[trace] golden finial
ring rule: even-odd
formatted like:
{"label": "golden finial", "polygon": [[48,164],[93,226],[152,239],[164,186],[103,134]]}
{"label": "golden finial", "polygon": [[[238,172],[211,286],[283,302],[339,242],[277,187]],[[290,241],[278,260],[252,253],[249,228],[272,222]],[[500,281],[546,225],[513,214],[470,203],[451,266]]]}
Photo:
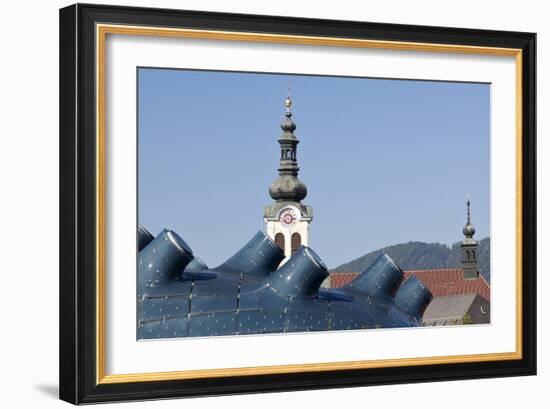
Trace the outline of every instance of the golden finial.
{"label": "golden finial", "polygon": [[292,101],[290,97],[290,92],[291,86],[290,88],[290,83],[288,83],[287,88],[288,92],[287,95],[288,95],[285,101],[285,105],[287,109],[287,112],[291,111],[290,110],[291,104],[292,106]]}

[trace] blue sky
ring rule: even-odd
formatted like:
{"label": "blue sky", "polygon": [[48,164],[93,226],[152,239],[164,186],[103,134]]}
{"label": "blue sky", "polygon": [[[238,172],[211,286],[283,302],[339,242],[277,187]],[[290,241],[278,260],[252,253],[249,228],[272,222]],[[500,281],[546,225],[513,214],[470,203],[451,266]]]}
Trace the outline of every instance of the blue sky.
{"label": "blue sky", "polygon": [[409,241],[452,243],[462,239],[461,230],[465,222],[465,197],[470,193],[476,237],[480,239],[489,235],[490,179],[490,85],[484,84],[357,78],[238,73],[140,68],[138,77],[139,187],[139,222],[156,235],[164,226],[179,233],[208,265],[216,266],[234,253],[258,230],[263,229],[263,206],[271,203],[267,188],[276,179],[279,154],[278,140],[288,84],[291,88],[293,118],[297,125],[299,177],[308,186],[308,195],[303,202],[313,207],[314,217],[310,231],[310,245],[331,268],[384,246]]}

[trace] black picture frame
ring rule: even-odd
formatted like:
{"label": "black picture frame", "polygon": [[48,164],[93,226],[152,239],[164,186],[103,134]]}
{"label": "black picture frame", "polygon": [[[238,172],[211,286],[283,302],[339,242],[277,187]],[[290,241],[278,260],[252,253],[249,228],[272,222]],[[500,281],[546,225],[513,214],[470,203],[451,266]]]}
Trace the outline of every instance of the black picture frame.
{"label": "black picture frame", "polygon": [[[76,404],[116,401],[299,390],[527,375],[536,375],[536,34],[532,33],[448,28],[237,14],[78,4],[60,9],[60,318],[60,399]],[[96,191],[96,23],[200,29],[405,42],[509,48],[520,49],[522,54],[522,278],[522,338],[520,359],[311,372],[136,382],[98,383],[97,328],[96,270],[97,266]]]}

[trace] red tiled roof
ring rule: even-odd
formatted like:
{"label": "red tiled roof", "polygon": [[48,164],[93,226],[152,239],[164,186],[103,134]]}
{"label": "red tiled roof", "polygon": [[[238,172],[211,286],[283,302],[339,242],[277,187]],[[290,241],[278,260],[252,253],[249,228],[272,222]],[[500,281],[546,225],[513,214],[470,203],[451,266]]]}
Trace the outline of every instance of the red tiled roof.
{"label": "red tiled roof", "polygon": [[355,272],[340,272],[336,273],[330,273],[330,284],[332,288],[337,288],[345,286],[347,284],[357,277],[359,273]]}
{"label": "red tiled roof", "polygon": [[[481,275],[475,279],[465,279],[461,268],[455,269],[441,269],[404,271],[404,281],[413,275],[420,279],[435,297],[440,296],[470,294],[477,293],[487,300],[490,300],[490,286]],[[337,288],[345,285],[352,281],[360,273],[354,272],[331,273],[331,287]]]}

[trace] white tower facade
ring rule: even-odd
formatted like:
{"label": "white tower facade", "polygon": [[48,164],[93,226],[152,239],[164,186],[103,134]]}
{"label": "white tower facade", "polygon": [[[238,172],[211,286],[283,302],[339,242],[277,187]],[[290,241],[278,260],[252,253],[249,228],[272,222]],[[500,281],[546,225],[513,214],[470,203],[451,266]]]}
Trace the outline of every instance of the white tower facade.
{"label": "white tower facade", "polygon": [[313,217],[313,208],[300,202],[307,196],[307,186],[298,179],[297,146],[299,141],[294,133],[296,126],[292,119],[291,107],[292,103],[289,96],[285,102],[286,110],[285,117],[281,125],[283,132],[279,139],[280,151],[279,178],[270,186],[269,193],[276,202],[264,208],[264,221],[266,225],[266,233],[284,252],[286,258],[283,262],[302,246],[309,246],[309,227]]}
{"label": "white tower facade", "polygon": [[[284,203],[278,203],[272,206],[267,206],[265,214],[270,215],[263,218],[266,224],[266,233],[284,252],[286,258],[290,257],[291,254],[302,246],[309,246],[309,227],[312,220],[312,207],[305,206],[290,202]],[[276,205],[277,209],[273,209]]]}

